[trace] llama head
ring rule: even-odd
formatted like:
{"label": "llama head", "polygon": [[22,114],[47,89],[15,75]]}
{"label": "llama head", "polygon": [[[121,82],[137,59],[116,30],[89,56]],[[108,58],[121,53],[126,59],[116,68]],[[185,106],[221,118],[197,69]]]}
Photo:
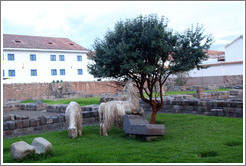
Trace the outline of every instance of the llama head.
{"label": "llama head", "polygon": [[77,128],[68,128],[68,134],[70,138],[76,138],[77,136]]}

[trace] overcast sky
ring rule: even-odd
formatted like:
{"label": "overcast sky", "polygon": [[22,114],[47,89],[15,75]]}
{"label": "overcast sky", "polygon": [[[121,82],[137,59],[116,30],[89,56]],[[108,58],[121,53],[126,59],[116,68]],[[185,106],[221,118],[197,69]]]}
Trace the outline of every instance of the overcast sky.
{"label": "overcast sky", "polygon": [[224,51],[224,46],[229,43],[240,35],[244,35],[245,31],[245,1],[219,1],[215,2],[207,1],[203,2],[185,1],[181,2],[176,1],[172,2],[164,1],[95,1],[75,1],[71,2],[67,1],[44,1],[46,2],[39,1],[35,2],[35,1],[16,2],[12,1],[2,1],[1,9],[3,34],[35,35],[38,36],[62,37],[68,38],[86,48],[91,49],[96,38],[102,39],[106,32],[113,29],[116,22],[121,19],[123,20],[136,17],[139,15],[158,14],[159,17],[164,16],[169,20],[169,27],[179,32],[182,32],[193,24],[203,24],[206,34],[213,34],[215,42],[209,50],[217,50]]}

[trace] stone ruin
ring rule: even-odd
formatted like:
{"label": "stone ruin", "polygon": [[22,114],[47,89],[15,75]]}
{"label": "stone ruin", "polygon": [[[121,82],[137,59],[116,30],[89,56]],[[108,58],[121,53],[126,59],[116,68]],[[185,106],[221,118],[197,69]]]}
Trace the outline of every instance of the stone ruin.
{"label": "stone ruin", "polygon": [[165,133],[166,129],[164,125],[160,124],[149,124],[149,123],[146,118],[146,117],[138,115],[124,115],[123,118],[123,128],[124,132],[128,134],[132,137],[134,138],[136,137],[140,137],[144,138],[148,141],[150,141],[154,139],[162,137]]}
{"label": "stone ruin", "polygon": [[24,159],[29,156],[36,154],[41,154],[45,153],[52,152],[52,145],[49,141],[44,138],[40,137],[38,137],[34,139],[31,145],[30,145],[24,141],[19,141],[12,144],[10,150],[11,154],[13,158],[14,159],[19,161]]}

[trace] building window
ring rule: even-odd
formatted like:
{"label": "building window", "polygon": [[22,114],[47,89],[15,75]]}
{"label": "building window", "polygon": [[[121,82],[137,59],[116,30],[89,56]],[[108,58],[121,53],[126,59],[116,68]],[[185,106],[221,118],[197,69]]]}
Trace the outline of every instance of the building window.
{"label": "building window", "polygon": [[56,61],[56,55],[50,55],[50,60],[52,61]]}
{"label": "building window", "polygon": [[59,55],[59,61],[65,61],[65,59],[64,55]]}
{"label": "building window", "polygon": [[9,77],[14,77],[15,75],[15,70],[8,70],[8,73]]}
{"label": "building window", "polygon": [[36,69],[32,69],[31,72],[31,76],[37,76],[37,70]]}
{"label": "building window", "polygon": [[14,54],[8,54],[8,60],[10,61],[14,61],[15,59]]}
{"label": "building window", "polygon": [[51,74],[52,76],[56,76],[57,74],[57,70],[55,69],[51,69]]}
{"label": "building window", "polygon": [[65,69],[60,69],[60,75],[65,75]]}
{"label": "building window", "polygon": [[36,54],[30,54],[30,61],[36,61]]}
{"label": "building window", "polygon": [[77,61],[82,61],[82,56],[81,55],[77,55]]}
{"label": "building window", "polygon": [[78,69],[78,75],[83,75],[83,70],[82,69]]}

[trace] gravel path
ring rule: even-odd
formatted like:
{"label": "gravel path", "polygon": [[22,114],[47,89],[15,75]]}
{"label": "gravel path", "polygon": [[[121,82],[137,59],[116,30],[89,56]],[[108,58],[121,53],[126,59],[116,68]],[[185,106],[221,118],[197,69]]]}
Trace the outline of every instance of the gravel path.
{"label": "gravel path", "polygon": [[18,111],[9,111],[3,112],[3,116],[5,116],[11,114],[22,116],[25,116],[30,118],[28,119],[34,118],[34,119],[41,116],[49,117],[54,115],[58,115],[62,113],[43,112],[41,111],[30,111],[20,110]]}

